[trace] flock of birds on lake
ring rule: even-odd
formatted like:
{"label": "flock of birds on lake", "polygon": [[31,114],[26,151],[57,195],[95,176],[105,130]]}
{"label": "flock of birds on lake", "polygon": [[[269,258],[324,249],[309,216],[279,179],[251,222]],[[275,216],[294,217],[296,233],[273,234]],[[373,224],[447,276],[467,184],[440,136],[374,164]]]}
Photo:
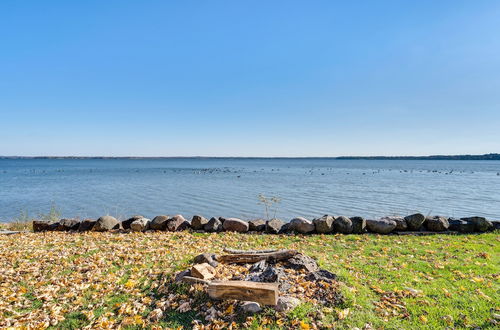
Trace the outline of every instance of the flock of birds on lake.
{"label": "flock of birds on lake", "polygon": [[[241,168],[239,169],[227,167],[223,167],[219,168],[203,168],[199,169],[187,168],[170,168],[158,169],[165,174],[171,172],[177,173],[188,172],[201,175],[214,174],[239,174],[235,177],[240,178],[242,173],[274,172],[280,172],[283,168],[276,168],[255,170],[248,172]],[[448,175],[457,174],[474,174],[474,171],[454,170],[423,170],[391,169],[379,169],[360,172],[361,175],[374,174],[378,174],[382,172],[387,172],[397,171],[400,173],[432,173]],[[321,168],[311,168],[304,169],[304,174],[312,175],[317,174],[324,176],[328,173],[340,172],[344,170],[331,167]],[[60,173],[65,172],[65,169],[56,169],[52,171],[48,170],[30,169],[25,171],[26,174],[46,174],[52,172]],[[151,170],[159,170],[157,169],[139,169],[129,169],[129,172],[133,172],[137,173],[144,172],[148,172]],[[98,172],[101,170],[96,168],[97,169],[88,169],[88,173]],[[356,174],[346,170],[345,175]],[[3,170],[2,173],[7,174],[8,170]],[[500,172],[496,172],[496,176],[500,176]]]}

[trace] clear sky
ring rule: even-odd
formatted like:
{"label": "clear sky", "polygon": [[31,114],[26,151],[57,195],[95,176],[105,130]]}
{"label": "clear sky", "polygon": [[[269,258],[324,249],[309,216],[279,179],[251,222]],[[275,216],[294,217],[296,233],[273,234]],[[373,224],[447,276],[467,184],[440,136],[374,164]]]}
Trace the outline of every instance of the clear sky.
{"label": "clear sky", "polygon": [[299,156],[451,154],[500,152],[500,1],[251,1],[109,1],[1,0],[0,5],[0,155],[211,156]]}

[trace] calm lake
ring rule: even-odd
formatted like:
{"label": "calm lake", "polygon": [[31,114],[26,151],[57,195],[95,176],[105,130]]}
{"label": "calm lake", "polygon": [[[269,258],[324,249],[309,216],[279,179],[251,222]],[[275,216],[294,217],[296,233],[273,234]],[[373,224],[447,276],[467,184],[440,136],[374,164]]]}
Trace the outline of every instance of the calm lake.
{"label": "calm lake", "polygon": [[23,210],[34,216],[40,213],[47,213],[53,202],[65,217],[94,218],[107,213],[123,219],[136,213],[150,218],[160,214],[182,214],[189,218],[193,215],[236,217],[248,219],[264,216],[264,206],[258,204],[258,194],[281,197],[276,213],[277,217],[288,220],[295,216],[316,217],[326,214],[351,216],[378,217],[386,215],[406,215],[417,211],[428,214],[458,217],[478,215],[500,220],[500,161],[412,160],[347,160],[325,159],[224,159],[188,158],[184,159],[80,159],[0,159],[0,221],[10,221]]}

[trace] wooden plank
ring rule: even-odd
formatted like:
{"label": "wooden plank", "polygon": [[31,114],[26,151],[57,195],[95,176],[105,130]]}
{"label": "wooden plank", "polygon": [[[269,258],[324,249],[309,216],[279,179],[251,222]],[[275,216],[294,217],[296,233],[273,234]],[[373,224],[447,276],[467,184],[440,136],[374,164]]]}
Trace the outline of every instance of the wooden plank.
{"label": "wooden plank", "polygon": [[253,254],[268,253],[275,252],[279,251],[277,249],[263,250],[240,250],[228,248],[224,248],[223,251],[232,254]]}
{"label": "wooden plank", "polygon": [[212,283],[210,281],[197,278],[189,276],[184,276],[181,281],[186,283],[197,284],[208,284]]}
{"label": "wooden plank", "polygon": [[208,294],[213,299],[232,299],[244,301],[254,301],[264,305],[276,305],[278,298],[278,283],[264,283],[248,281],[220,281],[222,282],[213,281],[208,286]]}
{"label": "wooden plank", "polygon": [[222,263],[254,263],[263,260],[270,260],[272,259],[277,261],[282,260],[286,260],[292,257],[298,253],[297,251],[293,250],[280,250],[280,251],[265,253],[255,253],[233,254],[220,256],[216,259]]}

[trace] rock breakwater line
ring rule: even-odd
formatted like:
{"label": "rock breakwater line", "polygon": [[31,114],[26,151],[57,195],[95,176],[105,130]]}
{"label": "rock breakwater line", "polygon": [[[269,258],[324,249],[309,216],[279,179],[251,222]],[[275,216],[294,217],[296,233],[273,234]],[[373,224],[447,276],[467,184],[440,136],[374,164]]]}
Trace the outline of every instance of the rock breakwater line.
{"label": "rock breakwater line", "polygon": [[33,232],[60,231],[71,231],[75,232],[96,231],[136,232],[157,231],[167,231],[171,232],[189,230],[196,232],[216,233],[225,231],[245,233],[290,234],[361,234],[365,233],[388,234],[413,234],[420,235],[432,233],[478,233],[496,230],[500,229],[500,221],[490,221],[483,217],[449,218],[441,216],[424,216],[421,212],[403,217],[390,216],[377,219],[366,219],[362,217],[351,217],[327,215],[311,220],[301,217],[294,218],[288,222],[278,219],[265,220],[259,219],[246,221],[238,218],[213,217],[209,219],[199,215],[194,215],[191,221],[186,220],[182,215],[159,215],[151,220],[140,215],[135,215],[121,222],[112,216],[103,216],[97,219],[86,219],[81,221],[76,219],[62,219],[56,222],[37,220],[33,221]]}

